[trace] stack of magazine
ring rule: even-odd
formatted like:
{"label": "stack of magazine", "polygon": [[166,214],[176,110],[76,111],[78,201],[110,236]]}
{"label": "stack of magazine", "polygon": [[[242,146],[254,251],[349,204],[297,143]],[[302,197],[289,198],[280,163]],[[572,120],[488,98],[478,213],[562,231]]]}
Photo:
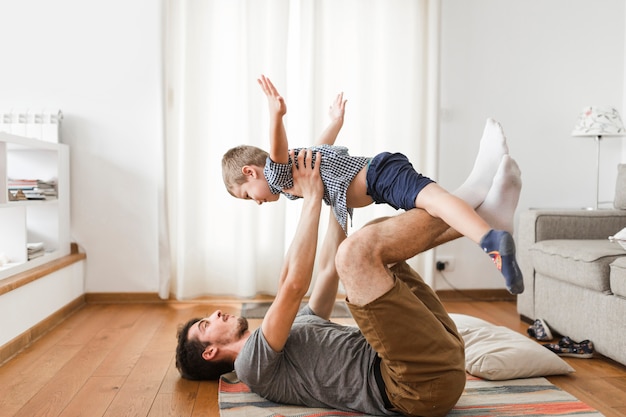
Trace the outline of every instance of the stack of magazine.
{"label": "stack of magazine", "polygon": [[43,180],[16,179],[8,178],[9,199],[12,201],[21,200],[44,200],[57,198],[57,184],[56,180],[45,181]]}
{"label": "stack of magazine", "polygon": [[34,243],[27,243],[28,259],[29,260],[31,260],[39,257],[44,255],[45,253],[44,243],[42,242],[38,242]]}

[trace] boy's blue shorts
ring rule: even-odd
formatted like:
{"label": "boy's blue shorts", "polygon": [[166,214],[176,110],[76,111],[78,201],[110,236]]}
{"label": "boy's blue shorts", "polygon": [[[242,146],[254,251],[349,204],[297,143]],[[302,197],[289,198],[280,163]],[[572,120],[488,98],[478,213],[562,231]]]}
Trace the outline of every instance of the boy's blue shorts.
{"label": "boy's blue shorts", "polygon": [[412,165],[406,156],[400,153],[394,153],[384,152],[377,155],[369,162],[366,177],[367,191],[376,204],[386,203],[397,209],[409,210],[415,208],[415,200],[419,192],[427,185],[435,181],[417,172]]}

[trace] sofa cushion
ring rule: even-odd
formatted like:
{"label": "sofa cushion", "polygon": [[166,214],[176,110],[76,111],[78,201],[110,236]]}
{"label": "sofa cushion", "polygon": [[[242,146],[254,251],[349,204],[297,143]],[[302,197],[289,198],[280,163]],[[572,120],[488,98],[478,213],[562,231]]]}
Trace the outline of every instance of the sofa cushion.
{"label": "sofa cushion", "polygon": [[619,257],[626,255],[626,250],[607,239],[597,240],[575,240],[546,240],[535,243],[529,248],[533,265],[536,271],[550,277],[586,288],[602,292],[610,293],[609,265]]}
{"label": "sofa cushion", "polygon": [[626,257],[622,257],[617,259],[610,264],[610,279],[611,291],[616,295],[626,298]]}

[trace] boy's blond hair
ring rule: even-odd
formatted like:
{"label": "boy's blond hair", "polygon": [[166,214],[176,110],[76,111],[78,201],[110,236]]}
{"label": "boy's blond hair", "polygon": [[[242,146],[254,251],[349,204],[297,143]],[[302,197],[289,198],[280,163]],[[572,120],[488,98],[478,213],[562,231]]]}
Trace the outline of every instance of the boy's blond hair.
{"label": "boy's blond hair", "polygon": [[222,173],[225,186],[229,193],[233,195],[232,189],[236,185],[240,185],[246,182],[246,178],[241,169],[247,165],[252,165],[260,167],[264,167],[269,153],[257,147],[248,145],[240,145],[229,150],[225,153],[222,159]]}

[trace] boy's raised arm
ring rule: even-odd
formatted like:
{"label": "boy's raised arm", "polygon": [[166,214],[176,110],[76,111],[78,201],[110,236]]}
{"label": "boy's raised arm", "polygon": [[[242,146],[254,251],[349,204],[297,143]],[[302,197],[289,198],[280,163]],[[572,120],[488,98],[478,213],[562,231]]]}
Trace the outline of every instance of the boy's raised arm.
{"label": "boy's raised arm", "polygon": [[287,164],[289,160],[288,149],[288,142],[283,120],[283,116],[287,113],[286,105],[284,100],[270,80],[270,79],[263,75],[257,80],[267,98],[270,118],[270,147],[269,151],[271,160],[280,164]]}
{"label": "boy's raised arm", "polygon": [[333,145],[339,132],[343,126],[346,100],[343,99],[343,91],[337,95],[337,96],[329,109],[330,122],[317,140],[316,145],[323,145],[321,144]]}

